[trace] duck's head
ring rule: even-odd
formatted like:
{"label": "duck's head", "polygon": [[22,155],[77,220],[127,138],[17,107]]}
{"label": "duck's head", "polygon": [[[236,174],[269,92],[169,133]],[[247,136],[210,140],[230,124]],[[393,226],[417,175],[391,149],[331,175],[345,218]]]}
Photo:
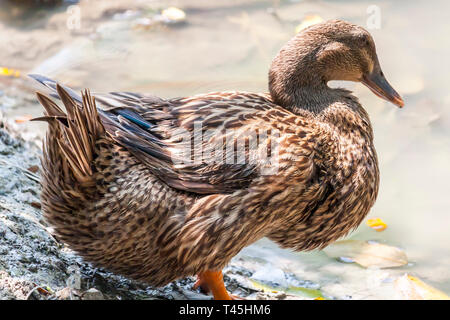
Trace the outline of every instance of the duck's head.
{"label": "duck's head", "polygon": [[381,69],[376,52],[374,41],[368,31],[361,27],[344,21],[336,20],[331,20],[310,27],[303,30],[287,43],[273,60],[269,74],[269,88],[274,101],[285,106],[294,105],[302,99],[303,88],[322,88],[327,86],[327,82],[333,80],[343,80],[361,82],[369,88],[378,96],[400,107],[404,105],[403,100],[387,81]]}

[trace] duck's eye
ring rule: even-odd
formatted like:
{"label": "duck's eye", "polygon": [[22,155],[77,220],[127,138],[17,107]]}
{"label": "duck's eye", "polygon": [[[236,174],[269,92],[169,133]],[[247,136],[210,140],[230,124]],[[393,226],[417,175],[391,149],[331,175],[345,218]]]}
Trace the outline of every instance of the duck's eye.
{"label": "duck's eye", "polygon": [[361,36],[361,41],[364,46],[370,46],[370,41],[367,35],[366,36],[365,34]]}

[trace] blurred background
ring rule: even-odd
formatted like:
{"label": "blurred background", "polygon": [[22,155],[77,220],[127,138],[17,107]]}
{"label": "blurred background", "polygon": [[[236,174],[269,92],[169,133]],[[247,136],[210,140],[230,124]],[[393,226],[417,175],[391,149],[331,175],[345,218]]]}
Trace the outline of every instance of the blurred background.
{"label": "blurred background", "polygon": [[2,0],[0,7],[0,112],[6,120],[30,139],[38,139],[45,134],[45,124],[27,122],[32,117],[41,115],[42,111],[34,96],[34,90],[40,89],[26,74],[40,73],[77,89],[90,88],[93,92],[116,91],[132,91],[147,92],[163,97],[175,97],[220,90],[267,91],[267,73],[271,60],[286,41],[307,25],[330,19],[339,18],[361,25],[370,31],[375,40],[381,65],[388,80],[405,100],[405,107],[400,109],[378,98],[362,85],[353,83],[332,83],[353,90],[370,115],[374,128],[381,173],[381,185],[377,202],[367,219],[380,218],[386,229],[379,233],[367,220],[348,238],[352,240],[371,240],[404,250],[409,260],[395,268],[384,268],[347,263],[355,260],[320,251],[308,253],[294,253],[280,248],[265,239],[245,249],[233,260],[237,264],[246,262],[257,263],[261,272],[254,279],[279,284],[285,280],[275,280],[278,269],[316,284],[324,295],[340,298],[387,299],[398,297],[397,279],[406,273],[450,294],[450,198],[449,194],[450,168],[450,96],[448,75],[450,70],[449,16],[450,6],[449,1],[367,1],[345,0],[338,1],[290,0],[267,1],[261,0],[171,0],[164,1],[138,0],[24,1]]}

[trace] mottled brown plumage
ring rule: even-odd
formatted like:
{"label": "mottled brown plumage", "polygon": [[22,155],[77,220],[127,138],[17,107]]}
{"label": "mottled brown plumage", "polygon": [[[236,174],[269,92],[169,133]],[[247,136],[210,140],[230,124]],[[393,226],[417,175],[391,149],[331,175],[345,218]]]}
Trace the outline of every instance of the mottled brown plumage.
{"label": "mottled brown plumage", "polygon": [[381,72],[372,39],[365,29],[336,19],[306,29],[291,40],[274,59],[269,75],[270,95],[240,92],[221,92],[167,100],[148,95],[131,93],[91,94],[85,91],[81,96],[49,79],[39,76],[33,77],[53,90],[53,95],[61,99],[67,111],[63,112],[54,102],[42,94],[37,96],[47,112],[39,119],[48,121],[49,125],[42,163],[42,203],[45,217],[54,228],[55,234],[88,261],[131,278],[142,280],[152,285],[161,286],[178,278],[222,269],[241,249],[263,237],[268,237],[283,247],[298,250],[309,250],[323,247],[357,227],[374,203],[378,192],[379,174],[372,129],[368,115],[355,97],[348,90],[328,88],[328,80],[362,81],[379,95],[399,105],[404,105],[400,97],[387,83]]}

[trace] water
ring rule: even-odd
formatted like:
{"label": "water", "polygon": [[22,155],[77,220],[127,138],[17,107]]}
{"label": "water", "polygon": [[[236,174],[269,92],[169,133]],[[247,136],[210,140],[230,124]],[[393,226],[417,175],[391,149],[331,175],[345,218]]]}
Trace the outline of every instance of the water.
{"label": "water", "polygon": [[[267,91],[267,69],[272,58],[283,44],[294,35],[295,28],[307,15],[315,14],[325,19],[342,18],[366,27],[369,16],[366,9],[374,2],[358,1],[214,1],[103,1],[89,3],[81,2],[81,27],[75,30],[68,30],[66,7],[56,8],[52,14],[27,12],[31,16],[28,24],[16,24],[1,13],[0,40],[5,48],[0,55],[1,66],[20,70],[22,75],[31,72],[46,74],[76,88],[88,87],[95,91],[133,91],[150,92],[163,97],[174,97],[219,90]],[[393,279],[407,272],[450,294],[450,236],[448,229],[450,224],[448,186],[450,175],[449,157],[450,131],[449,57],[450,53],[448,14],[448,1],[376,1],[381,15],[380,29],[370,29],[376,43],[380,61],[386,77],[405,100],[405,107],[401,110],[379,99],[360,84],[347,83],[342,84],[354,91],[371,116],[380,163],[381,181],[379,197],[369,217],[381,217],[389,225],[385,231],[378,233],[363,224],[351,235],[351,239],[373,239],[404,248],[411,262],[408,266],[394,269],[378,270],[364,269],[353,264],[345,264],[329,258],[322,252],[296,253],[280,249],[265,239],[244,250],[237,258],[254,259],[295,274],[300,278],[318,283],[326,294],[341,298],[394,298]],[[1,98],[5,115],[12,118],[26,114],[37,115],[42,112],[31,95],[33,83],[25,78],[0,77]],[[188,23],[177,26],[158,26],[148,29],[137,24],[141,18],[154,16],[156,10],[172,5],[185,9]],[[24,122],[23,128],[42,134],[45,127]],[[133,10],[124,15],[126,9]]]}

